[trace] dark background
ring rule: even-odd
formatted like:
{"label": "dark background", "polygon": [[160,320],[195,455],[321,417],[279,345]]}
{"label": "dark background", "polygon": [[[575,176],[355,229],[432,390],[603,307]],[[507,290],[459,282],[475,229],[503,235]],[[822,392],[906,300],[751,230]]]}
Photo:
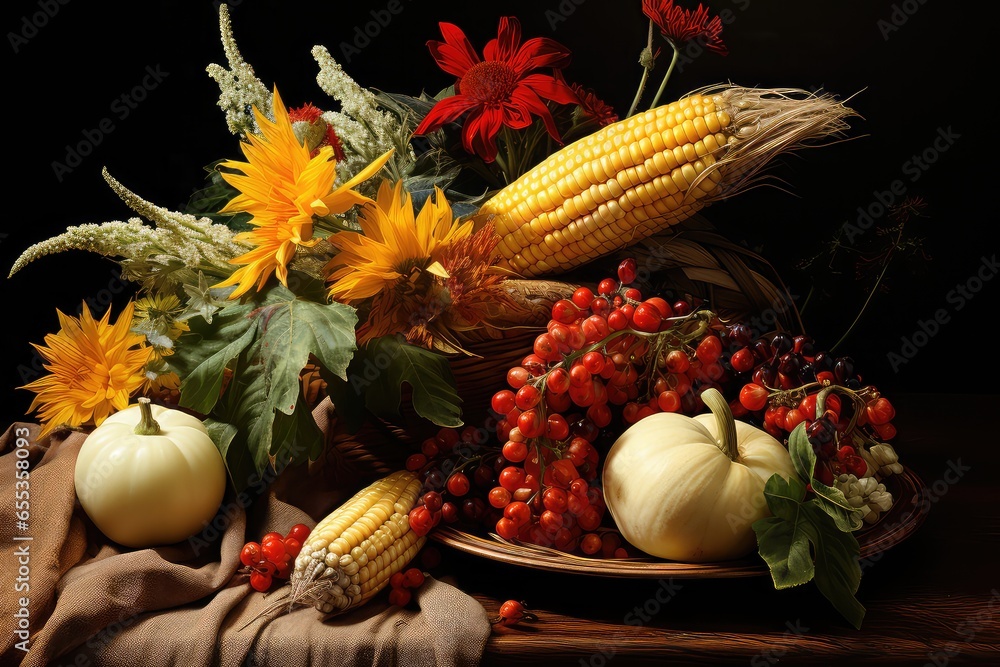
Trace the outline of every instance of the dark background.
{"label": "dark background", "polygon": [[[788,192],[762,187],[706,209],[706,216],[734,239],[762,252],[800,300],[816,287],[805,313],[806,329],[824,345],[838,339],[865,301],[871,282],[852,273],[806,272],[796,267],[821,251],[838,229],[897,179],[928,204],[924,216],[908,223],[930,258],[916,262],[894,261],[859,325],[838,351],[855,357],[868,380],[886,391],[989,392],[993,378],[978,362],[989,354],[979,330],[997,302],[994,280],[959,310],[947,293],[973,276],[998,247],[992,199],[996,187],[991,164],[995,113],[980,92],[991,81],[990,18],[942,2],[721,0],[710,3],[716,13],[728,8],[735,18],[723,32],[730,56],[704,55],[674,74],[667,97],[674,99],[690,89],[725,80],[748,86],[823,87],[841,96],[857,95],[850,103],[863,117],[852,120],[851,140],[783,160],[772,172],[785,181]],[[101,166],[143,197],[169,208],[180,208],[204,178],[203,165],[239,152],[216,104],[217,88],[204,72],[210,62],[224,63],[214,3],[18,1],[3,9],[6,185],[0,232],[0,263],[5,273],[24,249],[75,224],[127,219],[131,213],[102,182]],[[400,0],[404,10],[348,61],[341,50],[387,1],[303,3],[244,0],[232,9],[234,28],[243,53],[267,86],[276,83],[290,107],[309,101],[332,106],[316,85],[311,46],[324,43],[361,85],[410,94],[441,89],[453,81],[434,64],[423,44],[438,37],[437,20],[457,22],[480,52],[502,14],[519,16],[525,37],[552,36],[575,53],[566,78],[590,86],[624,115],[641,73],[637,60],[647,27],[638,1],[558,0],[483,3]],[[1,372],[3,422],[20,419],[32,394],[12,389],[36,377],[38,360],[29,345],[57,328],[55,308],[76,314],[84,298],[123,305],[132,291],[115,279],[117,265],[94,255],[74,252],[39,260],[11,279],[0,279],[5,342]],[[115,127],[81,164],[58,180],[51,166],[108,116]],[[949,320],[897,373],[886,357],[943,308]],[[141,83],[148,66],[170,74],[123,120],[115,116],[114,100]],[[961,137],[913,182],[904,163],[931,146],[940,130],[950,128]],[[39,19],[46,3],[54,16]]]}

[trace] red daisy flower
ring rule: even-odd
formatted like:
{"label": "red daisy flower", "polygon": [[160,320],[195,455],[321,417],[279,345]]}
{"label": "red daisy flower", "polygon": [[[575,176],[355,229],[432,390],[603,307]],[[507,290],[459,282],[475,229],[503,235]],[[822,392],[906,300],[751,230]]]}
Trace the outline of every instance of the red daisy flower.
{"label": "red daisy flower", "polygon": [[707,49],[726,56],[728,51],[721,37],[723,25],[719,16],[710,17],[708,8],[699,4],[696,10],[692,11],[676,6],[673,0],[643,0],[643,11],[659,28],[663,36],[677,46],[693,40],[698,40]]}
{"label": "red daisy flower", "polygon": [[584,88],[581,84],[574,83],[571,87],[574,92],[579,98],[581,111],[584,116],[595,119],[601,127],[614,123],[618,120],[618,116],[612,107],[598,97],[594,91],[588,88]]}
{"label": "red daisy flower", "polygon": [[521,31],[518,19],[511,17],[501,17],[497,37],[486,44],[482,61],[461,29],[450,23],[439,23],[445,42],[429,41],[428,46],[434,59],[443,70],[459,78],[455,85],[456,94],[438,102],[415,130],[416,135],[427,134],[469,112],[463,128],[463,144],[466,151],[480,155],[486,162],[493,162],[497,153],[495,137],[504,125],[517,130],[527,127],[533,122],[532,116],[540,116],[551,136],[562,143],[555,122],[544,100],[550,100],[562,104],[576,104],[580,101],[567,84],[551,75],[535,72],[541,68],[561,69],[569,63],[570,51],[550,38],[533,38],[521,44]]}

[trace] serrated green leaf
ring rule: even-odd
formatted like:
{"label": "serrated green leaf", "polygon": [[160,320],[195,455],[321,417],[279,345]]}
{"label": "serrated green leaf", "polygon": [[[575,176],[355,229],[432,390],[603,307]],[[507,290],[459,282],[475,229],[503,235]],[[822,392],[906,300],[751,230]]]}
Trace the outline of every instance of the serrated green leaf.
{"label": "serrated green leaf", "polygon": [[401,387],[404,383],[409,384],[412,390],[412,403],[417,414],[441,427],[458,427],[463,425],[460,406],[461,402],[450,367],[446,358],[437,353],[402,342],[394,336],[384,336],[371,340],[366,347],[366,356],[371,365],[362,370],[370,374],[371,378],[366,375],[365,400],[367,407],[375,414],[381,416],[399,415],[401,400]]}
{"label": "serrated green leaf", "polygon": [[250,316],[252,308],[249,304],[225,308],[214,316],[211,324],[202,319],[193,318],[189,321],[190,331],[182,335],[178,342],[175,353],[170,357],[170,363],[182,379],[180,389],[180,406],[202,414],[209,414],[218,401],[225,367],[252,343],[256,335],[256,319]]}
{"label": "serrated green leaf", "polygon": [[211,415],[212,432],[216,433],[220,439],[217,443],[224,455],[231,479],[237,491],[242,491],[253,481],[254,477],[262,474],[268,464],[272,440],[272,428],[274,421],[274,411],[268,405],[263,366],[258,357],[260,345],[259,339],[238,357],[233,367],[233,377]]}
{"label": "serrated green leaf", "polygon": [[779,474],[775,474],[766,482],[764,494],[773,515],[759,520],[753,524],[758,543],[759,553],[769,567],[775,587],[781,589],[802,584],[814,578],[823,595],[856,627],[860,627],[865,611],[854,597],[860,583],[859,546],[853,534],[841,530],[827,509],[825,500],[816,498],[801,503],[805,488],[799,479],[786,482]]}
{"label": "serrated green leaf", "polygon": [[775,516],[761,518],[752,525],[757,537],[760,554],[769,567],[775,588],[779,590],[807,583],[814,578],[814,563],[809,547],[808,537],[797,524]]}
{"label": "serrated green leaf", "polygon": [[323,304],[303,299],[281,286],[273,289],[259,315],[261,322],[261,352],[270,406],[290,416],[295,409],[300,390],[300,373],[312,353],[330,373],[346,379],[346,371],[356,347],[354,328],[358,318],[353,307],[338,303]]}

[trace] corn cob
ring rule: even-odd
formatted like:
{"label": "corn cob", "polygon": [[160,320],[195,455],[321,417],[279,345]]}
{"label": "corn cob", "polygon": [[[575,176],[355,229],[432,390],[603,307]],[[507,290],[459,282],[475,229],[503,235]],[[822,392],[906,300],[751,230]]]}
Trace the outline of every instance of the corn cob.
{"label": "corn cob", "polygon": [[400,470],[364,488],[322,520],[313,530],[297,557],[291,580],[291,604],[308,599],[320,611],[327,614],[344,611],[363,604],[387,585],[391,576],[406,567],[427,540],[410,529],[407,516],[419,496],[421,481],[410,472]]}
{"label": "corn cob", "polygon": [[661,106],[610,125],[567,146],[496,194],[479,209],[478,221],[492,221],[501,240],[498,248],[511,269],[527,277],[561,272],[627,246],[686,219],[707,204],[732,195],[746,187],[761,168],[776,154],[801,147],[814,139],[836,135],[847,128],[844,118],[854,113],[831,96],[792,89],[753,89],[727,85],[698,91],[668,105]]}

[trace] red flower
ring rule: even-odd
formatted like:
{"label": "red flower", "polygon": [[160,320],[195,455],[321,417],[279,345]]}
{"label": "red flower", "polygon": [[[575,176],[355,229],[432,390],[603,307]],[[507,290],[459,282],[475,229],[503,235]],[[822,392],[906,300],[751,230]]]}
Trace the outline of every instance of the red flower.
{"label": "red flower", "polygon": [[599,98],[594,91],[590,89],[586,89],[580,84],[574,83],[571,87],[573,91],[578,97],[581,111],[584,116],[592,118],[598,122],[601,127],[614,123],[618,120],[618,116],[612,107]]}
{"label": "red flower", "polygon": [[708,8],[700,4],[693,12],[674,5],[673,0],[643,0],[643,11],[659,28],[663,36],[677,46],[693,40],[698,40],[704,47],[721,55],[726,55],[728,51],[721,38],[722,24],[720,17],[710,17]]}
{"label": "red flower", "polygon": [[554,120],[544,100],[550,100],[562,104],[575,104],[580,101],[565,82],[551,75],[535,72],[542,67],[563,68],[569,63],[570,51],[550,38],[532,38],[522,45],[520,25],[515,17],[501,17],[497,37],[487,43],[481,60],[460,28],[450,23],[439,23],[445,42],[431,41],[427,43],[432,55],[443,70],[460,78],[455,85],[456,94],[438,102],[415,130],[415,135],[427,134],[469,112],[463,128],[463,144],[466,151],[479,155],[487,162],[493,162],[497,153],[495,138],[503,126],[521,130],[532,124],[534,115],[540,117],[552,137],[561,142]]}
{"label": "red flower", "polygon": [[342,161],[346,159],[342,144],[332,125],[322,119],[322,110],[309,102],[300,107],[288,110],[289,119],[292,123],[299,122],[305,122],[311,125],[318,125],[325,128],[323,138],[310,154],[315,157],[321,147],[330,145],[333,149],[336,161]]}

